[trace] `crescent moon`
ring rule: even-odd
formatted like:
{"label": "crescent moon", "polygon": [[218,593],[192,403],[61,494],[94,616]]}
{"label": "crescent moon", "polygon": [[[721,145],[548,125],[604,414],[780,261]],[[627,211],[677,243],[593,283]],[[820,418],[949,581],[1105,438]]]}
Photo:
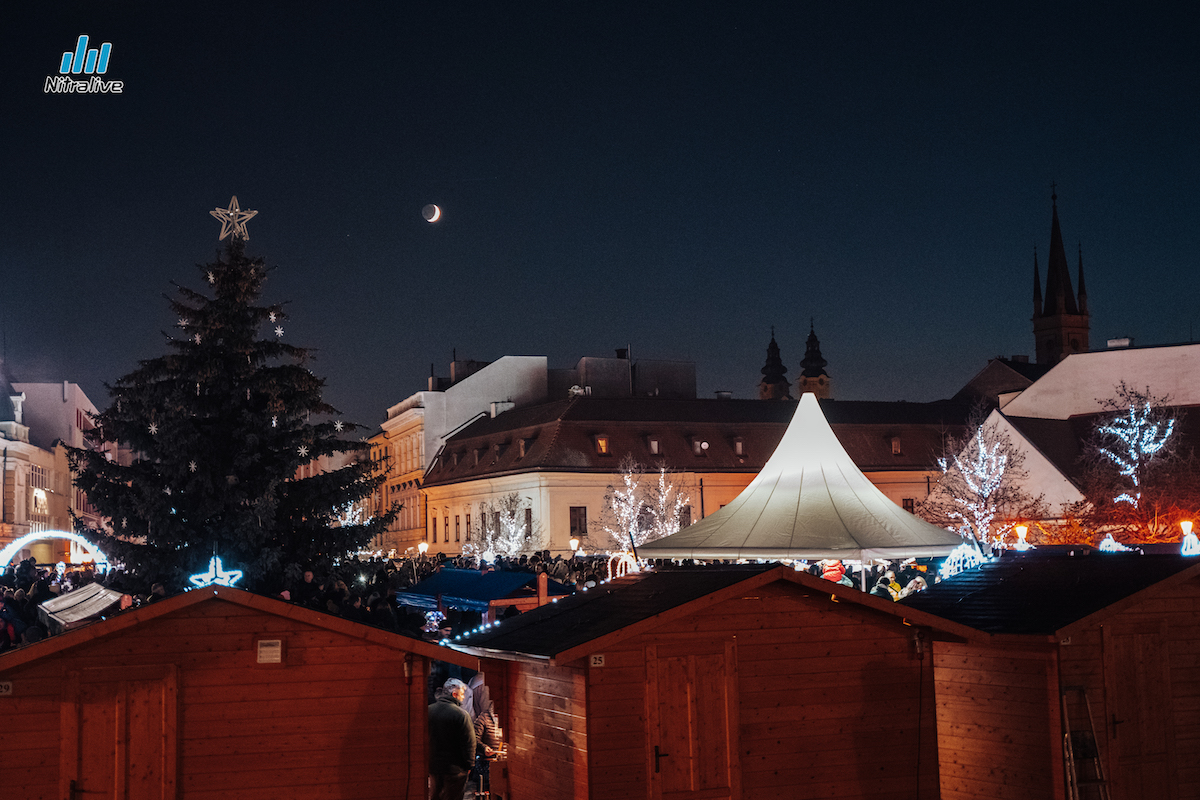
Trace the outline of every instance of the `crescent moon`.
{"label": "crescent moon", "polygon": [[430,223],[436,222],[440,219],[442,211],[438,205],[434,204],[428,204],[422,210],[422,214],[426,221]]}

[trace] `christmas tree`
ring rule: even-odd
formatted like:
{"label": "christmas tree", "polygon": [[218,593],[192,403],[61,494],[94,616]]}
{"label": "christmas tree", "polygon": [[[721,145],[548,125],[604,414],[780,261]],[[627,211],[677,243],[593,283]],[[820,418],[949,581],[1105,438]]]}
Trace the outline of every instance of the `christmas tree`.
{"label": "christmas tree", "polygon": [[[386,527],[394,511],[361,524],[344,524],[349,509],[369,496],[383,479],[382,466],[366,459],[368,444],[339,437],[357,427],[335,419],[337,411],[322,401],[323,381],[306,368],[311,352],[283,342],[285,315],[281,305],[258,305],[268,271],[262,260],[247,257],[244,239],[235,235],[215,262],[200,268],[209,288],[205,293],[176,285],[177,295],[167,299],[178,318],[176,334],[167,334],[168,354],[147,361],[109,387],[113,404],[96,416],[90,444],[118,443],[134,453],[128,466],[112,461],[94,449],[69,450],[76,485],[109,523],[104,530],[89,529],[76,520],[77,527],[125,570],[135,587],[159,581],[174,589],[189,588],[189,575],[206,572],[214,555],[229,569],[242,571],[241,587],[273,593],[306,566],[331,562],[363,546]],[[297,469],[320,456],[349,455],[347,466],[298,479]]]}

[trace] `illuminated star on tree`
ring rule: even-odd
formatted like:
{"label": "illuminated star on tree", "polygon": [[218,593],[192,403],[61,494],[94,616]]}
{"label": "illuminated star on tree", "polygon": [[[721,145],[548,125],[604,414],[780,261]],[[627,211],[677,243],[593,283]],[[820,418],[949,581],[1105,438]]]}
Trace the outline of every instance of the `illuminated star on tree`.
{"label": "illuminated star on tree", "polygon": [[282,337],[284,334],[284,330],[281,326],[277,326],[274,332],[277,337]]}
{"label": "illuminated star on tree", "polygon": [[340,421],[336,421],[334,427],[337,432],[342,432],[344,427],[343,421],[338,420]]}
{"label": "illuminated star on tree", "polygon": [[215,275],[212,271],[208,271],[206,276],[208,281],[211,285],[215,284],[216,279]]}
{"label": "illuminated star on tree", "polygon": [[243,240],[249,239],[245,223],[257,214],[257,210],[241,210],[237,198],[233,195],[229,207],[225,209],[217,208],[208,213],[221,222],[223,226],[218,240],[223,240],[232,235]]}
{"label": "illuminated star on tree", "polygon": [[302,457],[306,457],[308,453],[308,447],[302,444],[298,449],[298,454]]}
{"label": "illuminated star on tree", "polygon": [[189,462],[188,467],[190,472],[195,473],[198,468],[197,461],[193,460]]}
{"label": "illuminated star on tree", "polygon": [[157,424],[152,422],[148,427],[148,430],[151,435],[156,435],[158,431],[158,427]]}
{"label": "illuminated star on tree", "polygon": [[277,321],[277,314],[274,312],[270,312],[269,315],[269,321],[273,323]]}
{"label": "illuminated star on tree", "polygon": [[189,581],[197,588],[213,585],[231,587],[241,580],[243,573],[238,570],[224,570],[219,557],[213,556],[209,562],[207,572],[195,574],[189,577]]}

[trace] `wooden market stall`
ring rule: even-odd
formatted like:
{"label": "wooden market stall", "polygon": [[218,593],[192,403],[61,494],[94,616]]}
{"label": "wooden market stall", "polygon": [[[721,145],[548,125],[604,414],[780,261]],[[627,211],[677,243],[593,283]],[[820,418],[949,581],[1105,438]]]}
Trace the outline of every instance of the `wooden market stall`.
{"label": "wooden market stall", "polygon": [[[933,662],[937,701],[941,795],[946,800],[986,797],[1025,800],[1072,797],[1071,782],[1082,800],[1102,797],[1099,779],[1111,800],[1200,798],[1200,563],[1196,558],[1079,552],[1075,555],[1005,557],[961,574],[901,603],[905,607],[938,615],[975,630],[965,641],[934,641]],[[1070,739],[1073,763],[1063,745]]]}
{"label": "wooden market stall", "polygon": [[478,659],[421,641],[232,588],[208,586],[0,655],[0,751],[4,759],[3,793],[16,799],[87,798],[99,789],[109,796],[236,800],[361,798],[366,797],[423,798],[426,792],[427,678],[432,659],[477,669]]}
{"label": "wooden market stall", "polygon": [[655,571],[627,576],[464,637],[456,646],[485,660],[489,681],[505,683],[508,781],[512,798],[821,798],[935,798],[939,783],[932,668],[926,654],[930,636],[953,637],[958,626],[783,566],[728,566]]}

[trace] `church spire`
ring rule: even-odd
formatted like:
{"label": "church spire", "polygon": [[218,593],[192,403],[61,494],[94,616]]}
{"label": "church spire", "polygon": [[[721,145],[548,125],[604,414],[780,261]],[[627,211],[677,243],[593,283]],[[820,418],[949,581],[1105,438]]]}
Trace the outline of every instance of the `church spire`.
{"label": "church spire", "polygon": [[1044,307],[1044,315],[1061,314],[1070,314],[1074,315],[1079,313],[1075,296],[1072,289],[1056,204],[1056,193],[1052,193],[1052,225],[1048,264],[1048,271]]}
{"label": "church spire", "polygon": [[1033,314],[1034,318],[1040,317],[1043,313],[1043,303],[1036,245],[1034,246],[1034,273],[1033,300],[1034,310]]}
{"label": "church spire", "polygon": [[1087,306],[1087,296],[1083,275],[1081,246],[1079,252],[1079,293],[1077,297],[1072,288],[1057,208],[1057,195],[1052,183],[1052,215],[1051,236],[1044,297],[1041,293],[1036,250],[1035,255],[1035,275],[1033,327],[1037,364],[1053,365],[1072,353],[1086,352],[1089,348],[1089,334],[1090,322]]}
{"label": "church spire", "polygon": [[1078,303],[1079,313],[1085,316],[1089,314],[1087,304],[1087,296],[1085,284],[1081,244],[1079,244],[1078,257]]}
{"label": "church spire", "polygon": [[796,385],[798,394],[802,396],[805,392],[813,392],[818,399],[829,399],[832,395],[831,379],[824,369],[828,362],[822,356],[819,339],[815,333],[815,321],[810,318],[810,332],[807,338],[805,355],[801,363],[801,373],[797,380]]}
{"label": "church spire", "polygon": [[786,377],[787,367],[782,363],[779,347],[774,336],[774,325],[771,329],[771,339],[768,346],[766,363],[761,370],[763,377],[759,385],[759,397],[763,400],[791,399],[789,391],[789,382]]}

